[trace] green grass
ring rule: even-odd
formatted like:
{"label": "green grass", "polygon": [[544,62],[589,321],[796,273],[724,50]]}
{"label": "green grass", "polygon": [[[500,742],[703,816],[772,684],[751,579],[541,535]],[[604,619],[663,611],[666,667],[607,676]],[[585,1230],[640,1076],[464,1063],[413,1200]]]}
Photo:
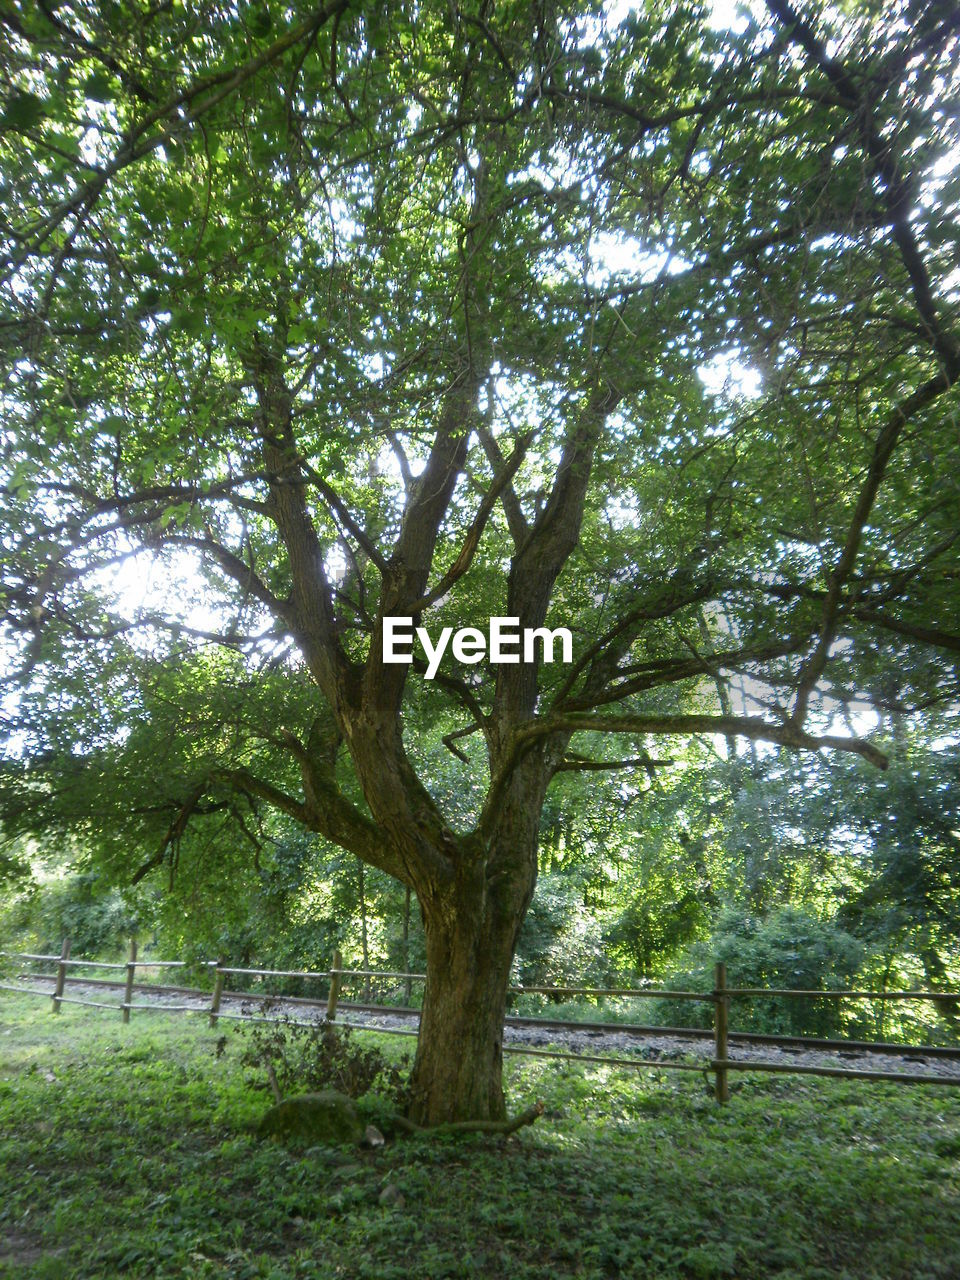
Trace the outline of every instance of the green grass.
{"label": "green grass", "polygon": [[[0,993],[0,1277],[54,1278],[346,1277],[503,1277],[508,1280],[633,1276],[645,1280],[827,1280],[943,1280],[960,1275],[960,1090],[754,1076],[738,1077],[729,1107],[717,1108],[697,1074],[582,1070],[551,1061],[510,1062],[507,1084],[515,1110],[540,1095],[548,1107],[543,1120],[509,1140],[406,1138],[373,1153],[347,1149],[296,1151],[256,1140],[251,1129],[270,1102],[259,1081],[241,1068],[236,1034],[219,1062],[213,1053],[218,1034],[198,1018],[142,1014],[125,1028],[116,1015],[69,1006],[55,1019],[46,1002]],[[403,1201],[380,1203],[387,1186],[396,1187]],[[410,1043],[378,1037],[399,1052]]]}

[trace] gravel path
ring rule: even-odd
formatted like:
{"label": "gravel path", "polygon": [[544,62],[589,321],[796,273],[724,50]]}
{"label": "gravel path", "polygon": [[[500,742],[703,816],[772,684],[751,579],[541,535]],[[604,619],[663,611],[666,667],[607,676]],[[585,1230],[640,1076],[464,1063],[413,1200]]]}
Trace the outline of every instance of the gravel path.
{"label": "gravel path", "polygon": [[[576,1031],[506,1026],[504,1037],[505,1046],[536,1050],[658,1061],[708,1062],[713,1056],[713,1040],[675,1035],[627,1034],[613,1027],[608,1031]],[[729,1047],[731,1061],[764,1061],[770,1063],[892,1072],[908,1075],[931,1075],[960,1081],[960,1061],[927,1056],[915,1051],[898,1054],[853,1050],[806,1049],[737,1042]],[[340,1023],[411,1033],[417,1026],[410,1016],[352,1011],[340,1005],[336,1014]],[[189,1009],[201,1012],[209,1009],[209,997],[135,991],[132,1003],[158,1009]],[[274,998],[267,1007],[266,1016],[276,1018],[285,1015],[302,1022],[323,1021],[324,1009]],[[261,1000],[224,992],[220,1013],[234,1017],[261,1015]],[[66,995],[107,1004],[119,1004],[120,992],[70,982]],[[34,980],[49,983],[49,978]]]}

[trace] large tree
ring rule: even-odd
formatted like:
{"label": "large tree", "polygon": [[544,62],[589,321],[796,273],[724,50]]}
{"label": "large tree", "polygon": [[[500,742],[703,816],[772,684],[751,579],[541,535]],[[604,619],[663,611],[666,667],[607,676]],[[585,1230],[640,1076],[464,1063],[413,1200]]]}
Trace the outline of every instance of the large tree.
{"label": "large tree", "polygon": [[[535,886],[540,809],[558,770],[626,767],[647,778],[655,739],[706,733],[800,749],[841,748],[883,766],[881,750],[835,724],[837,708],[869,696],[886,655],[904,668],[898,694],[908,714],[960,651],[955,543],[958,531],[956,192],[957,6],[853,0],[824,12],[771,0],[726,26],[702,3],[649,0],[617,23],[598,3],[506,2],[161,4],[9,3],[1,10],[3,196],[3,612],[11,744],[5,775],[8,816],[49,805],[103,756],[138,766],[143,869],[160,863],[194,817],[231,804],[273,807],[411,887],[424,915],[428,971],[411,1096],[420,1121],[502,1116],[501,1036],[510,961]],[[383,617],[485,629],[491,615],[574,629],[574,662],[460,665],[448,656],[428,683],[422,653],[411,667],[383,662]],[[109,586],[122,565],[201,575],[209,617],[186,613],[178,589],[134,612]],[[162,781],[133,727],[158,706],[141,689],[152,655],[167,671],[161,721],[174,745],[181,721],[199,738]],[[456,811],[435,786],[430,754],[404,732],[414,711],[441,731],[463,774]],[[219,644],[244,655],[239,667],[188,653]],[[87,740],[65,744],[63,728],[84,721]]]}

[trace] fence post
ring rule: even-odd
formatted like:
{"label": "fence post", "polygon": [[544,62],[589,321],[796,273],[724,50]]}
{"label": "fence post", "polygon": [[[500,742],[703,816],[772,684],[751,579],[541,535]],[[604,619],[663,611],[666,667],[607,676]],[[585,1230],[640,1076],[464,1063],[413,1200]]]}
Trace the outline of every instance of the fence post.
{"label": "fence post", "polygon": [[[715,1059],[719,1062],[727,1062],[728,1040],[729,998],[726,994],[726,970],[724,962],[716,962],[715,967],[715,988],[714,992],[715,1012]],[[729,1100],[728,1073],[725,1067],[717,1066],[715,1070],[715,1095],[718,1103],[723,1104]]]}
{"label": "fence post", "polygon": [[129,1023],[130,1017],[130,1006],[132,998],[137,954],[137,939],[131,936],[129,958],[126,967],[126,976],[122,1014],[123,1023]]}
{"label": "fence post", "polygon": [[60,959],[57,972],[55,991],[52,1000],[52,1013],[59,1013],[66,979],[67,968],[66,963],[70,955],[71,942],[69,937],[65,937],[62,944]]}
{"label": "fence post", "polygon": [[212,1028],[217,1026],[218,1019],[217,1015],[219,1010],[225,982],[225,975],[222,970],[223,962],[223,957],[219,957],[216,964],[215,973],[215,982],[211,1002],[209,1017],[209,1024]]}
{"label": "fence post", "polygon": [[332,959],[332,966],[330,974],[330,987],[328,999],[326,1016],[329,1021],[335,1020],[337,1003],[341,984],[341,977],[339,971],[342,967],[342,956],[340,950],[335,950]]}

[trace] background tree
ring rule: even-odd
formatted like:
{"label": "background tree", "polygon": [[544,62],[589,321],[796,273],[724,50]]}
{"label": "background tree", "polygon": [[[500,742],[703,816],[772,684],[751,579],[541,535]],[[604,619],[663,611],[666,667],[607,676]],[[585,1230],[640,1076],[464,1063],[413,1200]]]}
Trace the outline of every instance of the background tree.
{"label": "background tree", "polygon": [[[715,26],[700,4],[648,3],[617,25],[592,4],[204,6],[203,11],[76,4],[3,10],[4,334],[4,643],[13,687],[6,811],[24,816],[62,796],[94,749],[129,781],[85,821],[108,824],[135,797],[147,871],[167,857],[191,822],[273,808],[412,889],[423,915],[428,973],[412,1088],[414,1118],[427,1122],[503,1114],[500,1041],[510,963],[537,878],[540,812],[557,771],[646,768],[651,738],[713,734],[797,748],[839,747],[883,766],[884,754],[834,720],[860,689],[880,698],[878,653],[900,660],[902,706],[955,693],[957,446],[951,390],[960,371],[954,270],[956,177],[956,8],[944,4],[850,5],[835,19],[774,0],[734,31]],[[459,626],[494,614],[575,627],[575,663],[460,667],[447,660],[435,682],[381,660],[384,615]],[[158,720],[138,680],[145,650],[161,658],[170,695],[162,716],[181,780],[150,813],[151,759],[138,749]],[[455,804],[405,727],[414,703],[438,724],[463,774]],[[134,611],[110,589],[111,574],[155,561],[185,584]],[[591,758],[581,747],[613,736],[629,748]],[[190,568],[209,612],[185,608]],[[208,655],[208,645],[243,655],[238,667]],[[255,710],[237,711],[238,669]],[[195,648],[206,672],[197,700]],[[80,744],[64,728],[89,723]]]}

